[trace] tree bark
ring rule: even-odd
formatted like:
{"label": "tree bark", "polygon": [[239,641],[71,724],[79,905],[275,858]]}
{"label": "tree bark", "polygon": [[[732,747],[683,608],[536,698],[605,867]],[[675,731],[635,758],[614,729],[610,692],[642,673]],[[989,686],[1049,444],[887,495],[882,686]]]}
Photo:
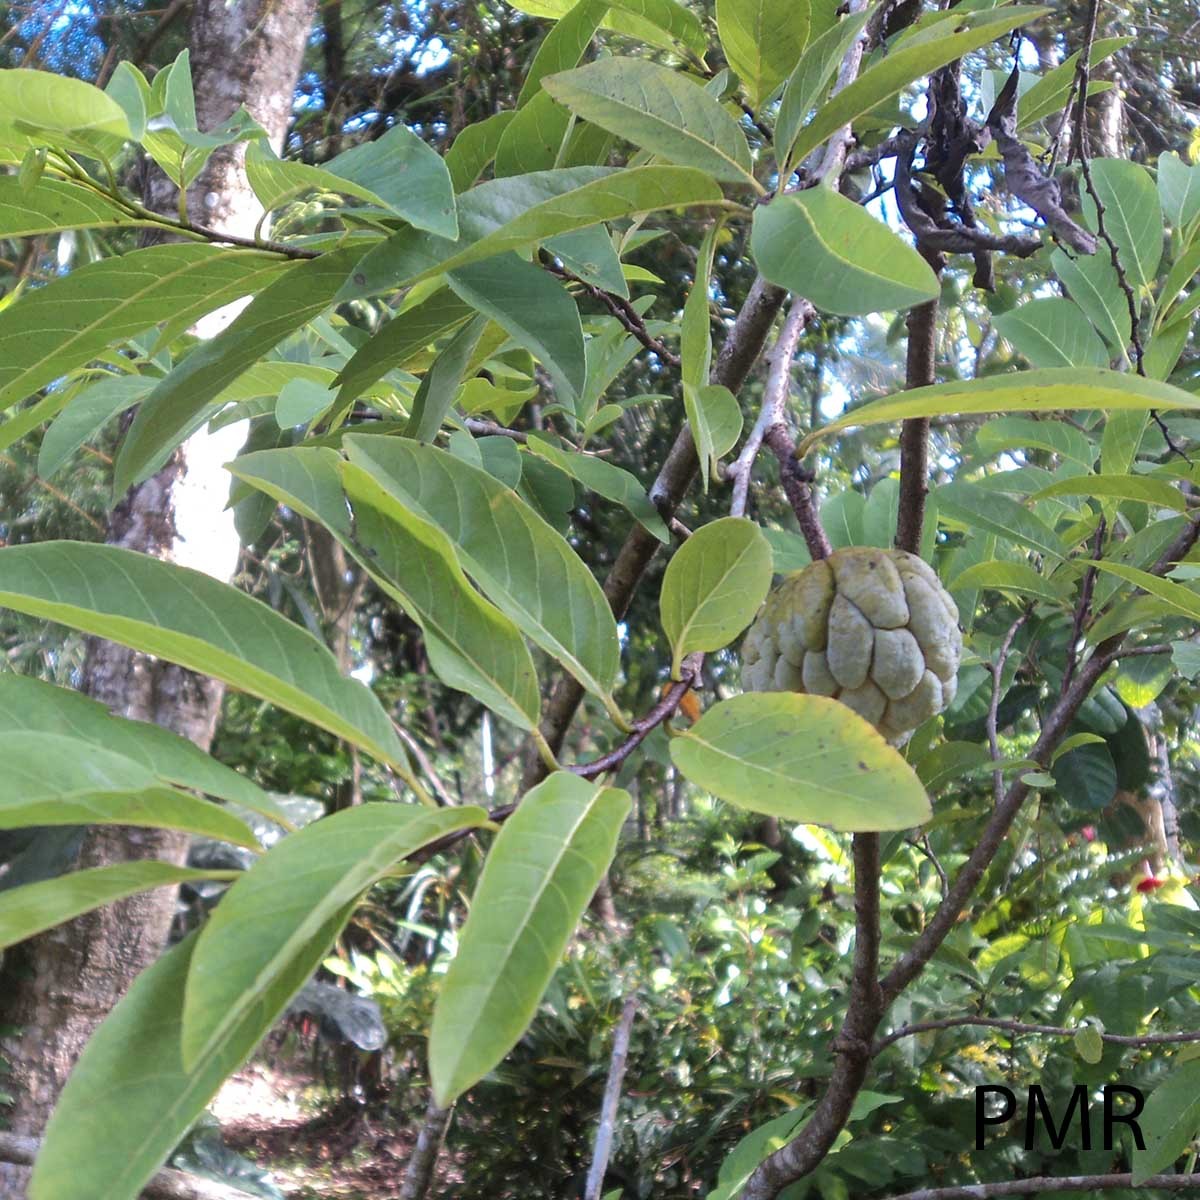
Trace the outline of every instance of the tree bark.
{"label": "tree bark", "polygon": [[[156,889],[85,916],[29,942],[6,957],[0,981],[0,1022],[15,1030],[0,1047],[12,1070],[6,1083],[16,1098],[8,1120],[15,1134],[39,1134],[75,1061],[91,1034],[141,971],[162,952],[175,911],[174,889]],[[244,104],[280,148],[286,134],[300,62],[313,18],[315,0],[197,0],[192,11],[189,40],[199,127],[211,129]],[[231,526],[220,527],[229,481],[219,465],[241,445],[215,445],[202,438],[189,440],[156,475],[132,489],[110,515],[108,542],[198,568],[228,580],[236,566],[238,547]],[[162,724],[207,749],[214,734],[224,688],[220,683],[98,639],[89,645],[82,689],[121,716]],[[189,193],[191,213],[205,224],[249,237],[262,212],[244,174],[244,145],[218,151]],[[77,863],[84,868],[147,856],[182,863],[187,851],[187,835],[169,831],[104,828],[89,832]],[[146,202],[166,212],[175,206],[175,188],[160,174],[146,180]],[[0,1167],[0,1198],[17,1198],[25,1194],[24,1168]]]}

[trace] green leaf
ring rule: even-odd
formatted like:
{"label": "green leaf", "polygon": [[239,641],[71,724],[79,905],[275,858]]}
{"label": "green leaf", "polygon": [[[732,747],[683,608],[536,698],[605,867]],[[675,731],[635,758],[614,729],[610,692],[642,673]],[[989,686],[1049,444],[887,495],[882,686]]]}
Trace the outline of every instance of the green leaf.
{"label": "green leaf", "polygon": [[130,214],[114,201],[88,188],[66,181],[43,177],[33,186],[28,186],[17,175],[0,175],[0,237],[29,236],[71,229],[133,227],[154,224]]}
{"label": "green leaf", "polygon": [[4,113],[4,120],[35,136],[43,133],[72,135],[111,159],[131,136],[125,112],[116,101],[94,86],[81,80],[40,70],[13,69],[0,71],[0,113]]}
{"label": "green leaf", "polygon": [[[1018,129],[1024,128],[1047,116],[1060,113],[1067,105],[1074,93],[1073,89],[1080,53],[1076,51],[1056,67],[1044,74],[1020,95],[1018,102]],[[1093,67],[1135,39],[1124,37],[1095,39],[1089,59],[1089,65]],[[1093,90],[1089,86],[1089,97]]]}
{"label": "green leaf", "polygon": [[77,395],[47,429],[39,448],[37,469],[40,477],[49,478],[111,419],[145,397],[157,383],[156,377],[139,375],[119,376],[112,375],[101,379]]}
{"label": "green leaf", "polygon": [[435,810],[387,802],[367,804],[331,815],[283,838],[230,888],[200,932],[192,956],[185,993],[181,1046],[183,1066],[191,1071],[218,1049],[289,972],[295,961],[338,913],[350,906],[397,863],[429,843],[452,832],[480,827],[488,818],[485,809],[473,806]]}
{"label": "green leaf", "polygon": [[[1154,282],[1162,253],[1164,221],[1155,184],[1145,167],[1131,161],[1120,159],[1094,159],[1089,166],[1095,191],[1103,207],[1105,231],[1116,244],[1123,269],[1135,291],[1148,287]],[[1089,191],[1081,187],[1083,212],[1094,232],[1097,228],[1096,206]]]}
{"label": "green leaf", "polygon": [[383,761],[408,767],[405,752],[378,700],[363,684],[341,675],[333,656],[324,645],[265,604],[199,572],[116,547],[65,541],[0,548],[0,605],[100,636],[214,677],[287,710],[359,746]]}
{"label": "green leaf", "polygon": [[544,91],[540,91],[521,109],[507,126],[497,146],[494,171],[495,178],[518,175],[554,168],[571,126],[571,115]]}
{"label": "green leaf", "polygon": [[756,1128],[741,1138],[722,1162],[714,1189],[707,1194],[705,1200],[736,1200],[756,1168],[773,1152],[793,1140],[803,1126],[812,1107],[811,1102],[805,1102]]}
{"label": "green leaf", "polygon": [[212,412],[222,391],[286,336],[321,314],[331,304],[359,252],[345,249],[291,266],[284,275],[259,294],[225,330],[196,348],[160,382],[141,405],[124,441],[114,469],[114,493],[120,496],[133,484],[153,472],[165,456]]}
{"label": "green leaf", "polygon": [[[1112,682],[1113,691],[1131,708],[1140,709],[1154,702],[1173,677],[1173,663],[1171,654],[1160,654],[1135,656],[1122,659]],[[1139,726],[1137,732],[1138,737],[1143,736]],[[1129,721],[1124,728],[1129,728]]]}
{"label": "green leaf", "polygon": [[782,84],[795,66],[808,41],[811,17],[810,4],[805,0],[798,4],[783,0],[717,0],[716,13],[718,33],[730,67],[740,78],[751,106],[756,109]]}
{"label": "green leaf", "polygon": [[94,909],[151,888],[214,878],[213,872],[191,869],[153,860],[144,860],[78,871],[47,880],[0,892],[0,950],[9,947]]}
{"label": "green leaf", "polygon": [[735,445],[743,427],[743,414],[736,398],[728,389],[720,385],[708,385],[694,386],[685,382],[683,386],[685,410],[696,447],[705,484],[718,459]]}
{"label": "green leaf", "polygon": [[664,544],[670,544],[670,534],[662,518],[637,479],[629,472],[595,456],[564,451],[542,435],[531,434],[528,444],[529,451],[548,461],[595,493],[625,508],[655,537]]}
{"label": "green leaf", "polygon": [[1101,465],[1106,473],[1113,476],[1123,475],[1129,471],[1136,458],[1143,439],[1149,416],[1147,410],[1125,410],[1107,413],[1101,441]]}
{"label": "green leaf", "polygon": [[510,252],[455,270],[448,275],[448,282],[460,298],[497,323],[546,367],[560,392],[560,399],[571,406],[585,387],[587,370],[582,327],[577,305],[565,288],[542,269]]}
{"label": "green leaf", "polygon": [[833,78],[851,45],[861,32],[872,11],[869,7],[858,13],[848,15],[823,32],[809,44],[791,72],[783,92],[774,130],[775,158],[782,168],[791,162],[790,152],[803,122],[822,101]]}
{"label": "green leaf", "polygon": [[1128,305],[1109,255],[1102,250],[1096,255],[1070,258],[1060,249],[1055,249],[1050,256],[1054,272],[1076,304],[1080,307],[1114,352],[1123,356],[1131,339]]}
{"label": "green leaf", "polygon": [[620,666],[616,623],[599,585],[569,544],[511,490],[487,473],[464,463],[443,450],[402,439],[350,435],[343,440],[350,461],[371,475],[400,502],[440,528],[454,546],[465,570],[473,577],[487,596],[537,644],[564,664],[586,688],[605,698]]}
{"label": "green leaf", "polygon": [[940,293],[939,283],[927,263],[895,233],[856,204],[826,186],[785,194],[755,210],[750,248],[761,271],[769,281],[806,297],[821,310],[845,316],[904,308],[936,298]]}
{"label": "green leaf", "polygon": [[1162,479],[1136,475],[1116,475],[1100,474],[1078,476],[1059,480],[1034,494],[1033,500],[1065,495],[1075,495],[1105,497],[1142,502],[1182,512],[1190,507],[1179,489]]}
{"label": "green leaf", "polygon": [[113,824],[180,829],[257,849],[258,843],[249,827],[233,813],[213,803],[166,786],[157,774],[135,759],[65,734],[22,731],[0,733],[0,751],[4,756],[7,783],[0,801],[0,828],[9,829],[42,825]]}
{"label": "green leaf", "polygon": [[456,242],[414,230],[400,231],[366,254],[355,268],[338,298],[348,300],[405,286],[509,250],[523,252],[558,235],[606,221],[650,212],[660,208],[721,203],[721,190],[708,176],[689,167],[648,166],[632,168],[574,167],[488,181],[459,196],[460,241]]}
{"label": "green leaf", "polygon": [[357,185],[380,199],[385,206],[415,227],[452,240],[458,236],[455,199],[450,174],[441,156],[422,138],[402,124],[395,124],[380,137],[365,141],[343,152],[324,166],[326,172]]}
{"label": "green leaf", "polygon": [[690,781],[721,799],[748,810],[800,823],[826,825],[841,831],[880,831],[905,829],[926,822],[931,814],[928,798],[915,773],[897,750],[886,743],[876,729],[843,704],[829,698],[797,693],[748,693],[715,704],[692,727],[670,742],[672,762]]}
{"label": "green leaf", "polygon": [[1074,811],[1097,811],[1105,808],[1112,802],[1117,790],[1117,774],[1110,752],[1106,745],[1089,744],[1076,748],[1055,760],[1052,771],[1058,791]]}
{"label": "green leaf", "polygon": [[1081,464],[1090,470],[1097,454],[1086,434],[1063,420],[1039,420],[1021,417],[1003,417],[991,420],[979,428],[975,436],[976,447],[985,455],[995,455],[1011,449],[1041,448]]}
{"label": "green leaf", "polygon": [[8,673],[0,675],[0,731],[59,734],[91,743],[135,761],[159,779],[225,799],[277,820],[279,808],[264,791],[249,779],[221,763],[188,740],[154,723],[128,720],[110,714],[106,706],[80,693],[29,677]]}
{"label": "green leaf", "polygon": [[629,289],[624,274],[625,267],[620,260],[607,227],[602,224],[573,231],[548,240],[545,248],[562,262],[567,268],[587,282],[628,299]]}
{"label": "green leaf", "polygon": [[[672,39],[692,51],[694,55],[702,57],[707,48],[707,37],[699,17],[683,5],[671,0],[610,0],[610,8],[606,23],[616,30],[634,32],[640,29],[660,29],[669,34]],[[654,44],[662,40],[643,36],[643,40],[649,41]]]}
{"label": "green leaf", "polygon": [[[709,380],[712,353],[710,301],[711,275],[716,242],[721,226],[719,220],[708,229],[698,252],[692,286],[685,301],[680,328],[681,377],[684,385],[696,388],[706,385]],[[707,464],[701,454],[701,466],[707,488]]]}
{"label": "green leaf", "polygon": [[284,267],[275,256],[180,242],[156,246],[90,263],[23,295],[19,301],[0,311],[0,408],[8,408],[69,371],[98,357],[106,347],[145,331],[169,315],[185,327],[206,313],[270,283]]}
{"label": "green leaf", "polygon": [[1200,674],[1200,644],[1188,641],[1178,640],[1172,642],[1172,659],[1176,668],[1182,676],[1188,679],[1193,679]]}
{"label": "green leaf", "polygon": [[546,78],[542,85],[550,95],[577,115],[672,162],[700,169],[715,179],[760,189],[752,174],[753,166],[748,144],[737,123],[712,96],[681,73],[643,59],[612,57]]}
{"label": "green leaf", "polygon": [[984,588],[1027,595],[1056,604],[1063,604],[1068,598],[1068,588],[1055,580],[1048,579],[1028,564],[1023,562],[994,560],[969,567],[954,578],[954,590]]}
{"label": "green leaf", "polygon": [[1166,1169],[1185,1153],[1200,1129],[1200,1061],[1193,1060],[1176,1067],[1164,1082],[1160,1083],[1148,1097],[1139,1122],[1144,1131],[1145,1151],[1134,1149],[1132,1156],[1133,1186],[1141,1186],[1150,1177]]}
{"label": "green leaf", "polygon": [[712,651],[725,647],[752,622],[770,587],[773,572],[771,546],[756,524],[744,518],[728,517],[713,521],[693,533],[673,555],[664,574],[660,597],[660,616],[673,651],[672,676],[679,679],[682,658],[695,651]]}
{"label": "green leaf", "polygon": [[897,422],[906,418],[970,413],[1106,409],[1159,410],[1200,408],[1200,397],[1163,382],[1142,378],[1134,374],[1093,368],[1053,368],[982,377],[899,392],[855,409],[804,439],[797,451],[802,458],[818,440],[847,428]]}
{"label": "green leaf", "polygon": [[1066,548],[1048,525],[1018,502],[1003,494],[965,481],[942,485],[936,491],[939,516],[963,523],[967,528],[987,531],[1019,546],[1034,549],[1058,559],[1066,558]]}
{"label": "green leaf", "polygon": [[340,388],[338,398],[340,403],[351,401],[393,368],[405,366],[414,357],[441,337],[457,328],[469,318],[474,310],[447,288],[441,288],[414,306],[398,313],[360,347],[342,369],[337,379]]}
{"label": "green leaf", "polygon": [[[334,451],[326,448],[297,447],[242,455],[229,466],[232,473],[297,512],[326,526],[383,588],[396,598],[424,630],[432,667],[442,681],[473,696],[502,716],[528,731],[536,726],[541,711],[537,680],[530,653],[513,625],[471,588],[458,566],[453,550],[441,532],[400,505],[364,473],[346,465]],[[355,524],[347,513],[343,486],[354,504]]]}
{"label": "green leaf", "polygon": [[1107,367],[1110,355],[1103,342],[1080,308],[1072,301],[1055,296],[1031,301],[994,318],[993,324],[1000,334],[1035,367],[1046,368],[1070,366]]}
{"label": "green leaf", "polygon": [[494,1068],[524,1034],[576,927],[613,856],[621,827],[632,805],[628,794],[558,771],[525,795],[498,835],[488,855],[452,963],[442,983],[433,1018],[429,1046],[430,1073],[436,1102],[445,1106]]}
{"label": "green leaf", "polygon": [[543,78],[573,68],[581,61],[606,14],[607,7],[603,0],[578,0],[574,7],[559,19],[546,35],[526,73],[517,102],[518,110],[525,106],[540,92]]}
{"label": "green leaf", "polygon": [[131,988],[91,1038],[67,1082],[49,1122],[30,1185],[30,1200],[56,1200],[68,1194],[74,1200],[134,1200],[226,1080],[244,1061],[323,959],[350,914],[349,906],[332,918],[318,936],[296,955],[285,974],[212,1054],[190,1071],[183,1068],[180,1044],[184,992],[195,936],[174,947],[135,980]]}
{"label": "green leaf", "polygon": [[1195,619],[1200,619],[1200,595],[1184,585],[1161,578],[1146,571],[1111,561],[1080,559],[1076,561],[1086,566],[1093,566],[1107,573],[1112,574],[1140,588],[1144,591],[1166,602],[1177,611]]}
{"label": "green leaf", "polygon": [[945,22],[946,32],[934,38],[906,43],[893,50],[818,110],[812,121],[800,131],[788,153],[782,154],[782,147],[777,145],[777,151],[790,163],[799,163],[838,129],[856,119],[895,95],[910,83],[991,42],[1007,33],[1052,11],[1046,7],[1010,5],[999,9],[968,13]]}
{"label": "green leaf", "polygon": [[481,174],[494,159],[500,139],[507,127],[516,116],[515,110],[504,110],[460,130],[443,158],[450,173],[456,196],[474,186]]}
{"label": "green leaf", "polygon": [[487,317],[478,314],[454,333],[450,340],[437,356],[424,376],[412,401],[410,418],[404,430],[405,436],[424,442],[431,442],[441,430],[442,424],[453,405],[487,325]]}
{"label": "green leaf", "polygon": [[1176,152],[1160,154],[1157,165],[1157,186],[1163,211],[1173,230],[1179,233],[1192,224],[1200,215],[1200,166],[1185,164]]}

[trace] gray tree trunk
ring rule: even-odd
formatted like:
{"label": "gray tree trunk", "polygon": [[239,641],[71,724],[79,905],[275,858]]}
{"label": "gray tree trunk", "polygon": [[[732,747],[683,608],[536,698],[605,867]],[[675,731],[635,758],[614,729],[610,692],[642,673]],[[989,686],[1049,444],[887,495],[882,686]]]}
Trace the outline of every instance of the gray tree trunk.
{"label": "gray tree trunk", "polygon": [[[176,905],[173,889],[157,889],[93,913],[31,941],[6,958],[0,982],[0,1022],[15,1029],[0,1049],[12,1068],[5,1085],[16,1097],[8,1120],[14,1133],[39,1134],[75,1061],[91,1034],[141,971],[163,951]],[[189,42],[200,129],[213,128],[244,104],[280,148],[286,134],[300,62],[314,16],[315,0],[196,0],[190,22]],[[193,566],[209,562],[228,485],[225,475],[200,479],[213,455],[194,453],[190,442],[156,475],[132,490],[110,515],[109,542]],[[106,642],[96,641],[89,647],[83,689],[122,716],[160,723],[207,749],[214,734],[223,692],[221,684]],[[244,146],[218,152],[190,193],[191,216],[203,224],[248,236],[262,213],[243,170]],[[110,828],[90,832],[80,854],[80,867],[148,857],[182,863],[188,847],[186,835],[163,831]],[[182,544],[176,520],[177,498],[197,485],[209,502],[211,522]],[[147,181],[147,201],[166,212],[175,207],[174,188],[161,175]],[[25,1177],[0,1163],[0,1199],[24,1197]],[[236,542],[215,557],[223,566],[209,571],[230,576],[236,563]]]}

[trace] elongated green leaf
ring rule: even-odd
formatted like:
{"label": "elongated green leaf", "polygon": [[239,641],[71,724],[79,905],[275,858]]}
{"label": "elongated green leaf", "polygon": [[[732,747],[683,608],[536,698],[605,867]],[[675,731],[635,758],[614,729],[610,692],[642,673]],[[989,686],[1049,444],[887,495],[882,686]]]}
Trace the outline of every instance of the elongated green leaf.
{"label": "elongated green leaf", "polygon": [[1033,300],[995,318],[993,324],[1002,336],[1035,367],[1046,368],[1070,366],[1107,367],[1110,355],[1103,342],[1078,305],[1059,296]]}
{"label": "elongated green leaf", "polygon": [[0,176],[0,237],[28,236],[71,229],[105,227],[109,228],[142,226],[153,223],[133,216],[114,201],[90,189],[70,182],[44,177],[31,187],[24,186],[17,175]]}
{"label": "elongated green leaf", "polygon": [[[451,546],[435,527],[413,515],[379,487],[368,474],[347,465],[330,449],[298,447],[243,455],[230,466],[232,472],[280,502],[329,528],[361,565],[422,625],[433,670],[446,684],[470,694],[502,716],[528,731],[538,724],[540,701],[536,673],[529,652],[512,623],[478,595],[462,574]],[[355,504],[354,526],[346,507],[343,485]]]}
{"label": "elongated green leaf", "polygon": [[288,972],[296,959],[331,920],[405,857],[447,833],[478,827],[487,820],[486,811],[476,806],[434,810],[392,803],[372,803],[334,814],[284,838],[257,862],[227,893],[201,931],[194,950],[185,993],[181,1046],[184,1069],[194,1069],[217,1049]]}
{"label": "elongated green leaf", "polygon": [[498,178],[554,168],[564,141],[572,124],[570,114],[544,91],[539,91],[516,115],[506,128],[497,147],[494,174]]}
{"label": "elongated green leaf", "polygon": [[416,354],[445,334],[457,328],[469,318],[474,309],[444,287],[413,307],[398,314],[359,348],[343,368],[338,378],[340,403],[352,400],[394,367],[402,367]]}
{"label": "elongated green leaf", "polygon": [[850,46],[860,34],[872,11],[869,7],[858,13],[847,15],[812,41],[806,48],[790,74],[783,92],[774,130],[775,159],[783,168],[791,162],[790,151],[804,121],[823,99],[836,72]]}
{"label": "elongated green leaf", "polygon": [[567,268],[587,282],[628,299],[629,291],[622,264],[606,225],[597,225],[563,234],[547,241],[545,247],[549,252],[559,258]]}
{"label": "elongated green leaf", "polygon": [[380,137],[362,142],[345,151],[325,165],[325,171],[371,191],[390,209],[412,225],[443,237],[456,238],[458,234],[455,199],[450,175],[442,158],[426,141],[402,124],[395,124]]}
{"label": "elongated green leaf", "polygon": [[[1104,207],[1104,229],[1117,246],[1122,266],[1131,285],[1136,289],[1148,288],[1155,279],[1163,245],[1163,217],[1155,184],[1145,167],[1131,161],[1119,159],[1095,159],[1089,167],[1097,196]],[[1082,197],[1084,215],[1093,230],[1097,229],[1095,203],[1086,188]]]}
{"label": "elongated green leaf", "polygon": [[47,134],[69,135],[71,143],[92,149],[112,159],[132,135],[124,111],[110,96],[83,80],[32,69],[0,70],[0,109],[5,121],[17,125],[40,141],[61,142],[63,138],[41,136]]}
{"label": "elongated green leaf", "polygon": [[997,418],[986,423],[976,433],[976,445],[985,454],[997,454],[1013,448],[1038,448],[1045,449],[1081,464],[1090,470],[1097,453],[1085,433],[1064,421],[1051,419],[1045,420],[1011,416]]}
{"label": "elongated green leaf", "polygon": [[615,619],[598,584],[568,543],[512,491],[489,474],[462,462],[443,450],[402,439],[355,435],[344,438],[349,460],[366,471],[401,502],[440,528],[454,545],[464,567],[491,600],[535,642],[563,663],[586,688],[606,697],[620,665]]}
{"label": "elongated green leaf", "polygon": [[953,583],[955,591],[962,589],[988,588],[1028,595],[1054,603],[1062,603],[1067,599],[1068,591],[1066,586],[1043,576],[1027,563],[994,560],[988,562],[978,563],[955,576]]}
{"label": "elongated green leaf", "polygon": [[404,750],[380,704],[364,685],[339,673],[335,659],[324,645],[266,605],[200,572],[112,546],[61,541],[0,548],[0,605],[116,641],[211,676],[282,707],[363,748],[383,761],[407,765]]}
{"label": "elongated green leaf", "polygon": [[[1045,117],[1061,112],[1070,99],[1081,52],[1075,52],[1056,67],[1043,75],[1018,97],[1018,131]],[[1124,37],[1099,38],[1094,41],[1088,63],[1094,66],[1134,39]]]}
{"label": "elongated green leaf", "polygon": [[595,493],[624,507],[654,536],[667,545],[670,541],[670,534],[661,516],[636,478],[628,472],[602,459],[588,455],[564,451],[544,437],[531,435],[528,446],[531,452],[548,461]]}
{"label": "elongated green leaf", "polygon": [[561,234],[610,220],[650,212],[660,208],[720,203],[721,190],[706,174],[688,167],[647,166],[634,168],[572,167],[489,181],[458,196],[460,235],[458,242],[411,230],[400,231],[371,251],[358,263],[338,298],[344,301],[412,283],[511,250],[522,252]]}
{"label": "elongated green leaf", "polygon": [[456,195],[472,187],[495,156],[499,141],[508,125],[515,117],[515,111],[509,110],[496,113],[480,122],[468,125],[458,133],[445,156],[445,163],[450,173]]}
{"label": "elongated green leaf", "polygon": [[689,780],[718,797],[746,809],[800,823],[821,824],[843,831],[877,831],[906,829],[930,819],[929,799],[912,768],[876,729],[843,704],[829,698],[797,693],[747,693],[715,704],[691,728],[670,743],[672,762]]}
{"label": "elongated green leaf", "polygon": [[0,409],[9,407],[75,367],[94,359],[108,346],[148,330],[166,316],[189,324],[204,314],[269,284],[284,267],[275,256],[182,243],[156,246],[91,263],[22,296],[20,300],[0,312]]}
{"label": "elongated green leaf", "polygon": [[213,878],[213,872],[188,868],[153,860],[144,860],[74,872],[51,879],[0,892],[0,949],[6,948],[91,910],[151,888]]}
{"label": "elongated green leaf", "polygon": [[574,7],[555,23],[543,40],[527,72],[517,102],[518,109],[526,106],[541,89],[542,80],[547,76],[573,68],[580,62],[607,12],[607,7],[603,0],[578,0]]}
{"label": "elongated green leaf", "polygon": [[1200,595],[1182,584],[1161,578],[1148,572],[1119,563],[1103,560],[1078,560],[1131,583],[1153,596],[1166,602],[1177,611],[1200,621]]}
{"label": "elongated green leaf", "polygon": [[[605,23],[617,30],[633,33],[637,30],[662,30],[675,41],[691,50],[696,56],[702,56],[707,48],[707,38],[699,17],[689,9],[675,0],[610,0],[610,10]],[[643,38],[654,45],[662,40],[651,36]]]}
{"label": "elongated green leaf", "polygon": [[1200,164],[1185,164],[1177,153],[1169,152],[1158,157],[1157,184],[1162,208],[1173,230],[1180,232],[1192,224],[1200,214]]}
{"label": "elongated green leaf", "polygon": [[798,451],[802,457],[819,439],[846,428],[894,422],[911,417],[969,413],[1073,410],[1088,409],[1200,409],[1200,397],[1166,383],[1104,369],[1076,368],[1055,368],[984,377],[921,388],[895,394],[860,407],[804,439]]}
{"label": "elongated green leaf", "polygon": [[1068,290],[1070,296],[1079,306],[1115,353],[1123,356],[1131,339],[1130,322],[1127,302],[1109,255],[1102,252],[1072,259],[1059,248],[1051,253],[1051,261],[1055,274]]}
{"label": "elongated green leaf", "polygon": [[542,85],[550,95],[577,115],[672,162],[697,168],[716,179],[759,188],[752,175],[753,164],[746,139],[736,122],[715,99],[681,73],[643,59],[612,57],[546,78]]}
{"label": "elongated green leaf", "polygon": [[1132,1156],[1133,1187],[1140,1187],[1150,1177],[1168,1168],[1185,1153],[1200,1128],[1200,1061],[1192,1060],[1174,1067],[1167,1079],[1156,1087],[1147,1100],[1139,1121],[1139,1127],[1145,1129],[1146,1150],[1134,1150]]}
{"label": "elongated green leaf", "polygon": [[460,298],[493,320],[545,365],[562,394],[560,398],[570,406],[584,389],[587,370],[581,321],[576,303],[562,286],[541,268],[510,252],[460,268],[447,275],[450,285]]}
{"label": "elongated green leaf", "polygon": [[808,41],[811,17],[809,0],[793,3],[788,0],[717,0],[716,11],[718,33],[730,67],[740,78],[751,106],[757,108],[790,75]]}
{"label": "elongated green leaf", "polygon": [[0,733],[0,747],[6,767],[6,786],[0,801],[0,828],[97,823],[177,828],[256,848],[258,844],[250,828],[231,812],[215,804],[165,786],[157,775],[134,759],[66,734],[24,731]]}
{"label": "elongated green leaf", "polygon": [[190,1072],[183,1067],[180,1045],[185,983],[196,939],[194,935],[169,951],[140,976],[90,1040],[65,1087],[47,1128],[30,1185],[30,1200],[134,1200],[225,1081],[242,1064],[319,964],[350,914],[350,905],[331,919],[310,944],[297,953],[285,971],[236,1028]]}
{"label": "elongated green leaf", "polygon": [[672,557],[663,578],[660,599],[661,622],[673,649],[672,677],[679,678],[681,661],[688,653],[721,649],[750,624],[769,589],[773,572],[771,546],[757,526],[745,518],[727,517],[707,524],[688,538]]}
{"label": "elongated green leaf", "polygon": [[1033,500],[1064,495],[1095,496],[1137,501],[1182,512],[1188,509],[1188,503],[1180,491],[1165,480],[1145,476],[1100,474],[1079,476],[1059,480],[1033,495]]}
{"label": "elongated green leaf", "polygon": [[525,1031],[573,933],[614,854],[620,828],[632,805],[628,794],[557,771],[526,795],[497,837],[489,853],[452,963],[443,981],[434,1012],[429,1045],[430,1071],[436,1102],[444,1106],[474,1084],[501,1061]]}
{"label": "elongated green leaf", "polygon": [[740,1139],[722,1163],[715,1188],[706,1195],[705,1200],[736,1200],[756,1168],[770,1154],[792,1140],[805,1122],[812,1103],[804,1103],[761,1125]]}
{"label": "elongated green leaf", "polygon": [[278,805],[250,779],[222,764],[188,740],[156,724],[114,717],[102,704],[74,690],[59,687],[37,679],[9,673],[0,676],[0,732],[56,733],[96,745],[136,762],[159,779],[229,800],[273,818],[279,815]]}
{"label": "elongated green leaf", "polygon": [[751,243],[752,253],[762,273],[770,281],[806,297],[820,310],[843,315],[857,315],[907,307],[936,298],[941,290],[931,269],[918,253],[858,205],[826,186],[781,195],[755,211]]}
{"label": "elongated green leaf", "polygon": [[969,528],[985,530],[1019,546],[1032,548],[1057,558],[1066,557],[1066,548],[1048,525],[1018,502],[999,492],[964,481],[958,481],[940,486],[936,491],[939,516],[963,523]]}
{"label": "elongated green leaf", "polygon": [[424,442],[432,441],[440,430],[443,422],[453,404],[487,324],[486,316],[476,316],[455,332],[427,371],[413,399],[410,418],[405,430],[405,435]]}
{"label": "elongated green leaf", "polygon": [[812,121],[800,131],[788,153],[777,145],[777,152],[791,163],[799,163],[833,133],[896,94],[910,83],[1052,10],[1044,7],[1013,5],[964,15],[946,23],[946,32],[938,37],[903,45],[894,50],[818,110]]}
{"label": "elongated green leaf", "polygon": [[694,386],[685,382],[683,386],[685,410],[700,461],[702,474],[705,484],[718,459],[735,445],[742,431],[743,415],[737,400],[729,390],[721,385],[709,384]]}
{"label": "elongated green leaf", "polygon": [[681,371],[686,409],[700,464],[702,485],[707,491],[710,467],[714,456],[710,431],[697,399],[697,390],[708,385],[712,354],[710,304],[710,281],[716,241],[722,225],[719,221],[708,230],[698,252],[693,282],[685,302],[680,330]]}
{"label": "elongated green leaf", "polygon": [[123,443],[114,470],[114,491],[117,496],[157,468],[163,458],[213,411],[214,402],[222,391],[287,335],[321,314],[332,302],[359,252],[349,250],[330,253],[294,266],[258,295],[233,323],[215,337],[203,343],[157,385],[140,407]]}
{"label": "elongated green leaf", "polygon": [[86,442],[92,437],[111,419],[149,394],[157,381],[155,376],[124,375],[105,378],[92,385],[75,398],[47,429],[39,449],[38,472],[42,478],[50,477]]}
{"label": "elongated green leaf", "polygon": [[325,191],[350,195],[382,208],[388,207],[384,200],[370,189],[332,173],[329,169],[298,161],[280,159],[266,142],[258,141],[251,143],[246,149],[245,164],[247,177],[256,196],[266,210],[270,211],[297,197],[313,191]]}

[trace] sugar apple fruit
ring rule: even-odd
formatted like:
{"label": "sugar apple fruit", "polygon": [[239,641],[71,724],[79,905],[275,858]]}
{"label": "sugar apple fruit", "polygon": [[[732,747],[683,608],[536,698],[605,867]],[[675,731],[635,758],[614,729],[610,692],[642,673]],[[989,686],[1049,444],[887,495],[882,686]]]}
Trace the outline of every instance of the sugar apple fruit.
{"label": "sugar apple fruit", "polygon": [[834,697],[867,719],[893,744],[902,744],[919,724],[944,710],[955,696],[962,643],[957,606],[925,561],[904,551],[850,546],[787,576],[766,600],[743,643],[742,683],[746,691],[786,690]]}

